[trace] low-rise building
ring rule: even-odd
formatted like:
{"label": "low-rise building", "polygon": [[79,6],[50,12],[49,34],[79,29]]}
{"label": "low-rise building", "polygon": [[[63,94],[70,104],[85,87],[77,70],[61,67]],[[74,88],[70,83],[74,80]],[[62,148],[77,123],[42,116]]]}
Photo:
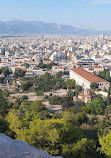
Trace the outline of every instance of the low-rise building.
{"label": "low-rise building", "polygon": [[108,81],[101,78],[96,75],[93,74],[81,68],[74,68],[70,70],[70,79],[74,79],[78,85],[82,86],[84,89],[88,89],[86,88],[90,89],[90,85],[94,82],[96,82],[98,84],[98,88],[103,90],[107,89],[105,90],[108,90],[110,86],[110,82],[108,82]]}
{"label": "low-rise building", "polygon": [[100,66],[96,65],[93,66],[95,72],[97,72],[97,73],[104,70],[104,68]]}
{"label": "low-rise building", "polygon": [[90,103],[92,98],[91,99],[91,95],[89,89],[86,89],[78,95],[78,100],[79,98],[82,102],[86,103]]}

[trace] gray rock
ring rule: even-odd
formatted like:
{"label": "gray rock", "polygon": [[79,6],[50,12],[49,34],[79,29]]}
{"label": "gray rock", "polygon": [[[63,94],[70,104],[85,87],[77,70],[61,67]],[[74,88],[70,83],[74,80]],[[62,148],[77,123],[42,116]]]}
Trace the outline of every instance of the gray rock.
{"label": "gray rock", "polygon": [[40,150],[34,147],[33,147],[26,143],[27,142],[12,139],[5,135],[1,133],[0,134],[0,158],[62,158],[60,157],[55,157],[50,155],[44,150]]}

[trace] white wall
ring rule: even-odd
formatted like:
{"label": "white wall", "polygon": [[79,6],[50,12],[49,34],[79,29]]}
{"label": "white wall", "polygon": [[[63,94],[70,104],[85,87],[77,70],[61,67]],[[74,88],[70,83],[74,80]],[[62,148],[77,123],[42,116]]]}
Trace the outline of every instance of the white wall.
{"label": "white wall", "polygon": [[[70,71],[70,79],[73,79],[77,82],[75,83],[81,86],[85,89],[87,88],[90,89],[90,87],[91,83],[83,78],[82,77],[71,70]],[[110,86],[110,83],[104,82],[97,82],[99,85],[99,89],[103,89],[101,90],[107,89],[108,90]]]}
{"label": "white wall", "polygon": [[71,70],[70,71],[70,79],[73,79],[77,82],[75,83],[83,87],[84,89],[89,88],[90,90],[90,85],[91,83],[86,80]]}

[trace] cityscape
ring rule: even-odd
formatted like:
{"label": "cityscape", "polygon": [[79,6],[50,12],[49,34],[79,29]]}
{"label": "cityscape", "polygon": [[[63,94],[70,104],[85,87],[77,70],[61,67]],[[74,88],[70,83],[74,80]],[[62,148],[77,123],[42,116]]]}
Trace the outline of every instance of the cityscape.
{"label": "cityscape", "polygon": [[[80,0],[77,2],[71,0],[69,4],[66,0],[56,1],[46,0],[31,2],[30,0],[22,2],[15,2],[12,0],[10,2],[6,1],[1,3],[0,34],[0,158],[74,158],[111,158],[111,28],[111,24],[108,17],[111,15],[111,0],[88,0],[84,1]],[[2,12],[4,6],[7,8],[6,12]],[[8,6],[12,8],[14,9],[9,10]]]}

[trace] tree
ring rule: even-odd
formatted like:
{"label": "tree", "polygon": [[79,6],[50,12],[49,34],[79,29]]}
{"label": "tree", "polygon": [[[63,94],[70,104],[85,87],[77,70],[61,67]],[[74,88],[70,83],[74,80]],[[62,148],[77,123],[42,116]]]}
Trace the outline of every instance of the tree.
{"label": "tree", "polygon": [[61,105],[61,100],[62,98],[58,96],[53,96],[49,98],[49,104],[52,105]]}
{"label": "tree", "polygon": [[111,131],[108,131],[108,133],[104,135],[100,136],[99,137],[99,142],[101,146],[101,147],[100,151],[104,152],[109,158],[111,155]]}
{"label": "tree", "polygon": [[111,102],[110,98],[111,100],[110,95],[110,87],[108,91],[107,102],[107,106],[109,106]]}
{"label": "tree", "polygon": [[38,66],[38,67],[43,68],[51,69],[52,67],[53,66],[58,64],[52,62],[48,64],[46,64],[40,63]]}
{"label": "tree", "polygon": [[25,81],[27,82],[22,82],[22,83],[20,87],[22,90],[23,91],[28,91],[32,85],[33,84],[29,81]]}
{"label": "tree", "polygon": [[61,82],[56,82],[55,86],[54,84],[54,89],[56,90],[61,88]]}
{"label": "tree", "polygon": [[6,77],[0,77],[0,83],[4,83],[3,82],[5,78]]}
{"label": "tree", "polygon": [[23,65],[26,69],[29,68],[30,65],[28,63],[24,63]]}
{"label": "tree", "polygon": [[9,96],[9,92],[6,88],[3,92],[3,94],[6,98],[7,97]]}
{"label": "tree", "polygon": [[17,110],[11,109],[6,117],[7,122],[9,123],[9,127],[12,131],[16,133],[17,137],[19,133],[19,131],[22,127],[23,122],[19,119],[19,116],[16,111]]}
{"label": "tree", "polygon": [[[72,142],[75,143],[82,138],[82,130],[79,128],[78,128],[65,123],[67,122],[63,119],[46,119],[42,120],[36,116],[39,114],[41,114],[42,111],[43,113],[43,109],[41,109],[41,102],[39,105],[38,102],[34,102],[34,104],[30,106],[32,106],[34,107],[30,109],[28,113],[22,115],[20,114],[16,111],[12,109],[10,111],[8,115],[7,116],[7,120],[9,123],[9,125],[10,129],[16,133],[16,137],[17,139],[25,141],[34,146],[40,149],[42,149],[47,150],[50,154],[55,155],[61,155],[63,144],[72,143]],[[30,117],[32,114],[33,119]],[[36,110],[36,114],[35,112]]]}
{"label": "tree", "polygon": [[8,123],[5,119],[1,118],[0,119],[0,133],[4,133],[9,129],[8,124]]}
{"label": "tree", "polygon": [[97,155],[96,149],[96,145],[94,141],[93,140],[89,140],[86,138],[84,138],[82,139],[76,143],[72,144],[66,145],[63,146],[62,156],[65,158],[95,158]]}
{"label": "tree", "polygon": [[85,105],[85,103],[80,101],[75,101],[74,104],[74,106],[69,109],[69,111],[75,113],[76,114],[83,111],[82,107],[83,109]]}
{"label": "tree", "polygon": [[56,78],[61,78],[63,73],[64,72],[60,71],[56,73]]}
{"label": "tree", "polygon": [[3,115],[7,114],[8,110],[8,105],[6,101],[6,98],[3,96],[3,92],[0,88],[0,115],[5,116]]}
{"label": "tree", "polygon": [[50,73],[45,73],[45,74],[39,77],[35,77],[37,78],[34,77],[32,80],[33,85],[36,91],[37,90],[43,90],[45,92],[49,91],[53,89],[56,89],[54,90],[62,88],[66,88],[65,82],[64,79],[60,78],[54,78],[56,77],[49,74]]}
{"label": "tree", "polygon": [[67,79],[66,83],[66,87],[69,89],[74,89],[75,87],[75,80],[71,79]]}
{"label": "tree", "polygon": [[62,97],[61,103],[63,111],[64,110],[65,110],[73,106],[74,106],[74,102],[73,102],[72,98],[66,97]]}
{"label": "tree", "polygon": [[44,105],[43,103],[42,105],[42,102],[38,100],[37,100],[33,102],[32,101],[30,108],[30,113],[36,113],[47,110]]}
{"label": "tree", "polygon": [[110,81],[111,80],[110,75],[110,70],[109,69],[105,69],[102,71],[100,71],[98,76],[100,76],[102,78],[108,80],[106,81]]}
{"label": "tree", "polygon": [[90,114],[95,114],[96,115],[100,114],[104,114],[105,110],[104,112],[106,106],[104,101],[100,99],[93,99],[91,103],[87,104],[86,105],[87,112]]}
{"label": "tree", "polygon": [[98,88],[98,84],[96,82],[92,82],[94,83],[91,83],[90,87],[93,91],[94,90]]}
{"label": "tree", "polygon": [[78,85],[76,85],[75,88],[75,94],[78,98],[78,94],[82,91],[82,87]]}
{"label": "tree", "polygon": [[71,112],[70,109],[69,110],[64,112],[63,114],[63,118],[67,121],[66,122],[70,124],[71,125],[69,126],[74,125],[79,127],[81,124],[86,123],[87,123],[88,119],[87,115],[83,112],[77,113],[79,114],[74,114],[72,110]]}
{"label": "tree", "polygon": [[27,100],[28,98],[28,96],[27,95],[23,95],[21,99],[23,100]]}
{"label": "tree", "polygon": [[69,90],[66,95],[66,99],[67,98],[71,100],[73,100],[74,92],[70,90]]}
{"label": "tree", "polygon": [[14,77],[16,78],[20,77],[24,77],[26,72],[27,71],[24,71],[20,69],[18,71],[17,69],[14,73]]}
{"label": "tree", "polygon": [[19,91],[19,88],[15,88],[14,91],[16,93],[20,92]]}
{"label": "tree", "polygon": [[7,75],[11,74],[11,72],[7,66],[6,67],[2,67],[1,70],[1,71],[4,76],[9,76]]}
{"label": "tree", "polygon": [[74,121],[75,119],[75,124],[79,126],[84,123],[87,123],[88,119],[88,118],[84,112],[82,112],[78,114],[76,116],[75,114],[75,118]]}

